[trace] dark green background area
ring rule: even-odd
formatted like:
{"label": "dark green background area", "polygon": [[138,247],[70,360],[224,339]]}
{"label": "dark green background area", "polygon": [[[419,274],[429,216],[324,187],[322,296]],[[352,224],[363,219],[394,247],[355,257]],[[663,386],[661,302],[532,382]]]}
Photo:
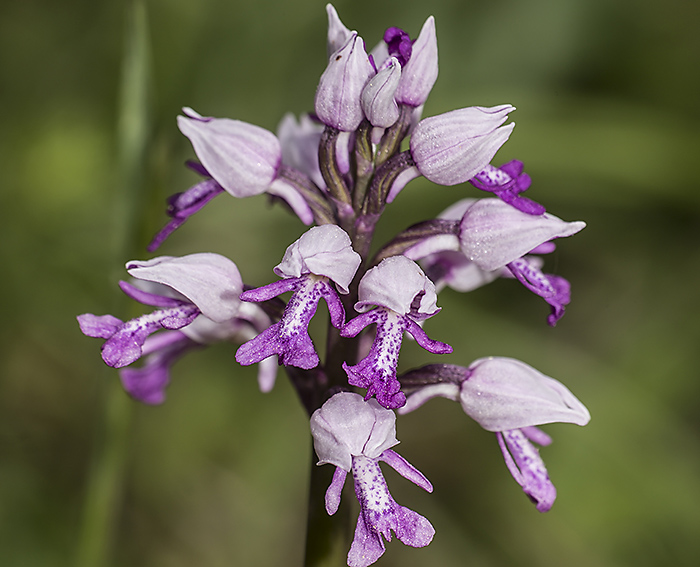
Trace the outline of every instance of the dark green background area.
{"label": "dark green background area", "polygon": [[[396,501],[428,516],[438,532],[429,548],[415,551],[393,541],[378,565],[445,566],[694,566],[700,563],[700,322],[700,186],[697,173],[700,150],[700,3],[690,0],[437,0],[431,2],[337,1],[339,16],[373,47],[387,26],[398,25],[415,37],[428,14],[436,16],[441,70],[423,116],[471,105],[514,104],[516,128],[495,162],[522,159],[534,181],[528,195],[565,220],[586,220],[588,228],[560,244],[545,268],[571,280],[574,300],[556,329],[545,325],[547,306],[514,281],[502,280],[467,295],[445,290],[438,299],[443,311],[425,325],[430,337],[452,343],[455,354],[437,358],[408,343],[401,353],[401,370],[438,360],[463,365],[487,355],[516,356],[564,383],[591,409],[591,424],[545,426],[555,443],[541,451],[560,496],[550,513],[540,515],[509,476],[494,437],[468,420],[457,405],[441,399],[398,421],[399,451],[435,484],[430,496],[390,471],[386,476]],[[103,441],[106,401],[118,375],[99,360],[99,341],[81,336],[74,316],[82,312],[105,313],[122,304],[116,282],[126,257],[114,257],[114,237],[120,231],[117,114],[128,2],[13,0],[0,7],[0,256],[2,291],[0,354],[0,566],[73,566],[91,460]],[[257,391],[254,369],[238,367],[233,346],[219,345],[190,355],[175,367],[166,405],[154,408],[132,404],[124,479],[113,542],[113,565],[135,567],[288,566],[302,564],[310,442],[306,417],[284,375],[269,395]],[[181,106],[191,106],[204,115],[235,117],[274,130],[285,112],[311,111],[316,83],[325,66],[325,2],[151,0],[146,3],[151,40],[151,104],[143,213],[147,227],[137,243],[144,259],[147,240],[165,221],[163,199],[197,180],[182,164],[194,154],[174,123]],[[279,206],[269,207],[263,197],[240,200],[222,196],[182,227],[158,252],[173,255],[213,250],[236,261],[247,284],[263,285],[276,278],[271,269],[304,227]],[[439,187],[420,179],[411,183],[388,209],[379,229],[379,240],[437,213],[458,198],[483,196],[471,186]]]}

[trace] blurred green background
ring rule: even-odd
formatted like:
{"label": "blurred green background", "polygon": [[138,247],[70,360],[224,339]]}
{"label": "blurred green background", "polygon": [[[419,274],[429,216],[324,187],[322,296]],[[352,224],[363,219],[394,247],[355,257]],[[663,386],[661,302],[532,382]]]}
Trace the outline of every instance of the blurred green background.
{"label": "blurred green background", "polygon": [[[528,195],[565,220],[587,220],[588,227],[547,259],[547,269],[571,279],[574,301],[556,329],[546,327],[547,305],[514,282],[503,280],[464,296],[447,290],[439,297],[443,312],[426,325],[430,335],[455,346],[454,355],[437,358],[409,344],[402,352],[401,369],[439,360],[465,365],[484,355],[516,356],[568,385],[588,406],[594,419],[587,427],[547,426],[555,442],[541,451],[560,495],[551,513],[540,515],[509,476],[493,436],[467,420],[457,405],[441,399],[398,421],[401,453],[425,473],[436,488],[431,496],[388,471],[387,475],[395,500],[429,517],[438,533],[428,549],[414,550],[392,541],[379,566],[655,566],[700,564],[700,322],[700,185],[696,171],[700,149],[700,3],[692,0],[435,0],[431,3],[354,0],[335,3],[342,20],[373,46],[388,25],[401,26],[415,37],[428,14],[436,16],[441,73],[424,111],[426,116],[469,105],[515,104],[517,129],[494,161],[523,160],[534,181]],[[117,137],[120,82],[129,2],[12,0],[0,6],[0,180],[0,241],[3,321],[0,360],[0,566],[70,566],[90,555],[78,543],[91,533],[81,522],[96,455],[124,461],[111,543],[112,565],[161,567],[302,564],[310,444],[306,417],[283,375],[271,394],[258,393],[253,370],[237,366],[233,348],[223,344],[191,355],[176,366],[166,405],[151,409],[113,396],[118,375],[99,360],[99,341],[81,336],[74,316],[84,312],[126,314],[116,282],[125,261],[114,242],[124,225]],[[284,113],[310,111],[317,81],[325,66],[326,13],[321,1],[147,0],[151,58],[146,174],[137,257],[146,258],[145,243],[164,221],[164,198],[197,180],[181,164],[193,155],[174,118],[185,104],[206,115],[235,117],[274,130]],[[236,260],[247,283],[260,286],[274,279],[271,269],[304,227],[278,206],[270,208],[262,197],[243,200],[221,197],[186,224],[158,252],[173,255],[212,250]],[[379,240],[477,191],[469,186],[443,188],[416,180],[400,195],[381,223]],[[122,433],[111,434],[106,415],[130,424]]]}

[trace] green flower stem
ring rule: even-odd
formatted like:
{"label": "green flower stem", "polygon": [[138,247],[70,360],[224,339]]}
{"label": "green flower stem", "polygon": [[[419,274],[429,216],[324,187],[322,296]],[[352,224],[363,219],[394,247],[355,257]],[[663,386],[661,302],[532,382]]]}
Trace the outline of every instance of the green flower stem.
{"label": "green flower stem", "polygon": [[[115,222],[111,252],[114,259],[114,269],[122,278],[124,262],[142,252],[141,242],[145,221],[145,159],[148,137],[149,47],[146,11],[142,1],[136,0],[129,11],[126,29],[125,53],[123,63],[117,139],[119,151],[117,200],[114,204]],[[124,478],[129,451],[129,438],[134,404],[123,391],[113,369],[105,380],[102,422],[97,428],[100,434],[96,440],[96,447],[86,486],[86,492],[76,558],[76,567],[103,567],[110,564],[115,536],[115,529],[121,505]],[[125,314],[130,310],[124,297],[112,312]]]}

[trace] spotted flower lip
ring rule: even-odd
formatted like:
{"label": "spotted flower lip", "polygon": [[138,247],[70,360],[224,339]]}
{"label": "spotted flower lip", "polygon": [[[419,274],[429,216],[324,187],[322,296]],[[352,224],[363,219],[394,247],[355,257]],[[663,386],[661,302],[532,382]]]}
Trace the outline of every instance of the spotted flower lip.
{"label": "spotted flower lip", "polygon": [[[370,324],[376,324],[376,334],[369,353],[355,365],[342,363],[350,384],[367,389],[365,398],[370,399],[373,395],[383,407],[393,409],[403,406],[406,399],[396,375],[403,335],[406,331],[413,336],[421,347],[435,354],[446,354],[453,351],[450,345],[430,338],[417,322],[435,315],[438,311],[434,286],[415,263],[403,256],[396,256],[385,259],[376,267],[368,271],[360,282],[359,299],[355,309],[363,313],[347,323],[341,331],[341,337],[355,337]],[[370,306],[375,307],[367,311]]]}
{"label": "spotted flower lip", "polygon": [[360,101],[362,91],[366,83],[376,73],[365,51],[362,38],[358,36],[356,32],[352,32],[345,44],[331,56],[327,67],[320,79],[315,96],[314,106],[316,114],[321,121],[328,126],[344,132],[352,132],[359,126],[364,117]]}
{"label": "spotted flower lip", "polygon": [[508,104],[490,108],[482,107],[469,107],[426,118],[419,122],[412,134],[410,142],[410,151],[417,168],[424,177],[438,184],[450,186],[468,181],[483,169],[491,161],[498,150],[508,138],[514,127],[513,123],[501,126],[515,108]]}
{"label": "spotted flower lip", "polygon": [[276,178],[281,162],[281,148],[279,140],[269,131],[258,126],[226,118],[203,117],[189,107],[183,109],[184,116],[178,116],[178,126],[183,134],[190,139],[197,156],[211,176],[228,192],[236,197],[246,197],[264,193]]}

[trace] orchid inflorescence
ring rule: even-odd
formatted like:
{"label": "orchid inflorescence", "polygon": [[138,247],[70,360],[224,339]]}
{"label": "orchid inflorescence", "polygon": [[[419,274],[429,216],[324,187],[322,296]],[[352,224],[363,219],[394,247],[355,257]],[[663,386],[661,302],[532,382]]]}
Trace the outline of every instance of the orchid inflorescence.
{"label": "orchid inflorescence", "polygon": [[[314,225],[289,246],[274,272],[280,279],[258,288],[244,285],[236,264],[219,254],[203,253],[128,262],[125,268],[133,280],[119,282],[125,295],[156,310],[126,322],[110,315],[79,315],[82,333],[104,339],[101,356],[110,367],[118,368],[125,392],[145,404],[162,404],[172,364],[189,351],[221,340],[239,344],[235,359],[242,365],[258,364],[259,388],[266,393],[274,386],[278,366],[284,366],[308,413],[318,462],[337,467],[324,501],[328,515],[337,512],[347,474],[352,473],[360,511],[347,563],[354,567],[372,565],[385,551],[383,538],[390,540],[392,531],[404,544],[420,548],[431,542],[435,529],[425,517],[394,502],[379,466],[380,460],[429,493],[433,488],[428,479],[396,452],[396,415],[411,412],[435,396],[457,401],[467,415],[496,436],[509,470],[541,513],[550,509],[557,494],[534,444],[547,445],[552,440],[536,426],[553,422],[588,423],[588,411],[564,385],[518,360],[500,357],[480,358],[467,366],[432,364],[396,374],[403,335],[408,332],[424,350],[437,354],[452,353],[452,346],[428,336],[422,322],[438,314],[437,293],[447,287],[465,293],[501,277],[514,278],[551,305],[547,322],[554,327],[570,300],[570,284],[561,276],[543,273],[541,256],[554,250],[554,240],[575,234],[586,225],[582,222],[566,222],[546,212],[543,206],[521,195],[532,183],[518,160],[497,167],[490,163],[515,126],[505,123],[513,106],[469,107],[422,119],[422,108],[439,74],[435,20],[429,16],[416,39],[392,26],[369,55],[361,36],[345,27],[332,6],[328,5],[328,63],[316,90],[313,114],[284,117],[276,134],[238,120],[204,117],[188,107],[178,119],[179,130],[191,141],[198,161],[189,164],[204,180],[169,199],[168,222],[147,248],[153,252],[194,213],[223,192],[241,198],[265,193],[287,205],[305,225]],[[410,180],[422,176],[439,185],[471,184],[491,196],[461,199],[435,218],[412,225],[370,255],[374,230],[383,212]],[[322,297],[328,306],[329,326],[325,360],[321,360],[307,328]],[[286,302],[278,297],[290,293]]]}

